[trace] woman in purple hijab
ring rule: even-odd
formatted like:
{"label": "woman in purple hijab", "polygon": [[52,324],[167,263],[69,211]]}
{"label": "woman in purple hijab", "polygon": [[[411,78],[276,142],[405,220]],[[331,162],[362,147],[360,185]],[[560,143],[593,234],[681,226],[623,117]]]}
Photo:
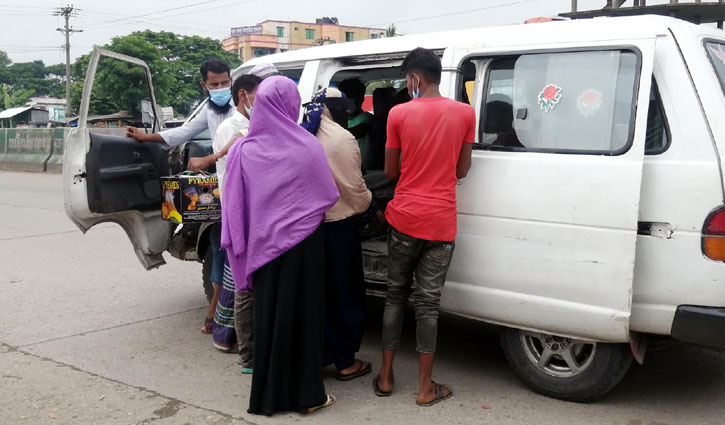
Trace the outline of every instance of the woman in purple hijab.
{"label": "woman in purple hijab", "polygon": [[317,139],[297,124],[301,103],[296,84],[285,76],[267,78],[258,88],[248,136],[238,141],[229,152],[223,196],[224,201],[222,239],[238,289],[252,289],[254,297],[254,371],[248,413],[271,415],[282,410],[308,413],[333,404],[335,399],[325,393],[320,364],[323,353],[325,319],[324,312],[324,243],[321,227],[326,211],[337,202],[339,195],[322,147]]}

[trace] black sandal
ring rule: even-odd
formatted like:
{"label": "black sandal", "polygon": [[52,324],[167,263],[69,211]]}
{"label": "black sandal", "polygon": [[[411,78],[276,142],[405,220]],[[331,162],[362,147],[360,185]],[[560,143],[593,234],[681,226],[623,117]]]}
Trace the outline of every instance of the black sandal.
{"label": "black sandal", "polygon": [[[421,403],[417,401],[415,402],[419,406],[425,407],[429,407],[439,402],[447,399],[453,396],[453,391],[448,387],[444,385],[436,383],[437,382],[432,381],[435,390],[436,396],[434,399],[429,402],[425,403]],[[449,393],[445,396],[443,390],[444,388],[448,389]]]}
{"label": "black sandal", "polygon": [[387,391],[382,391],[378,385],[378,383],[380,379],[380,375],[377,375],[372,382],[374,390],[375,395],[379,397],[387,397],[391,395],[393,391],[392,390],[392,385],[393,387],[395,381],[394,377],[395,376],[391,377],[391,390]]}
{"label": "black sandal", "polygon": [[335,378],[339,381],[348,381],[365,375],[371,372],[372,366],[370,362],[360,360],[360,368],[356,371],[352,373],[348,374],[342,374],[338,372]]}

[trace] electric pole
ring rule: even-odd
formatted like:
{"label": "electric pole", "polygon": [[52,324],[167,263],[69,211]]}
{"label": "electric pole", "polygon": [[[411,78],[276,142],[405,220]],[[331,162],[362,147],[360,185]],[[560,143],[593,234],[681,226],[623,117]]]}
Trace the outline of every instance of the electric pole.
{"label": "electric pole", "polygon": [[68,26],[70,17],[75,17],[81,9],[75,8],[71,5],[67,5],[66,7],[59,7],[53,14],[53,16],[63,16],[65,20],[65,24],[64,28],[57,28],[57,31],[64,33],[65,37],[66,69],[66,102],[65,113],[66,119],[70,114],[71,99],[70,90],[71,79],[70,66],[70,42],[69,38],[72,32],[82,32],[82,30],[75,30]]}

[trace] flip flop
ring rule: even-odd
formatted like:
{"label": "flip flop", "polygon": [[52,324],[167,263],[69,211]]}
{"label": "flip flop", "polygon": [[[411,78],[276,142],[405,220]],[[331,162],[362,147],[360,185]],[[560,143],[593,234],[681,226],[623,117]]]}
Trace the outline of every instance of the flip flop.
{"label": "flip flop", "polygon": [[327,397],[326,402],[321,405],[308,408],[307,412],[308,414],[313,413],[320,410],[333,405],[336,401],[336,398],[332,395],[328,394]]}
{"label": "flip flop", "polygon": [[365,375],[371,372],[372,367],[370,362],[360,360],[360,368],[355,372],[348,374],[342,374],[338,372],[335,378],[339,381],[348,381]]}
{"label": "flip flop", "polygon": [[204,324],[205,325],[201,328],[201,332],[204,334],[211,334],[212,332],[211,325],[213,321],[213,318],[206,318]]}
{"label": "flip flop", "polygon": [[[380,375],[377,375],[373,380],[372,385],[373,383],[374,392],[376,396],[381,397],[387,397],[391,395],[392,393],[392,387],[390,391],[384,391],[379,388],[378,383],[380,379]],[[392,377],[391,380],[391,388],[393,384],[394,386],[394,377]]]}
{"label": "flip flop", "polygon": [[[419,406],[425,407],[429,407],[439,402],[449,398],[453,396],[453,391],[448,387],[444,385],[436,383],[437,382],[431,381],[434,386],[436,394],[435,398],[429,402],[425,403],[421,403],[417,401],[415,402]],[[443,391],[444,388],[448,389],[449,393],[445,396]]]}

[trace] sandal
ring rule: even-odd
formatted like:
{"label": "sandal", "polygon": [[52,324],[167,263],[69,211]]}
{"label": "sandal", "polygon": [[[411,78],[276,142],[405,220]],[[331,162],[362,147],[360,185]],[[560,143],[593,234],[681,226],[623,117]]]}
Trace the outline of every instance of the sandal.
{"label": "sandal", "polygon": [[395,381],[394,377],[395,376],[391,377],[391,390],[387,391],[384,391],[379,388],[378,383],[380,379],[380,375],[377,375],[374,379],[372,383],[373,383],[374,392],[376,396],[381,397],[387,397],[391,395],[392,393],[392,385],[393,387]]}
{"label": "sandal", "polygon": [[[429,407],[439,402],[449,398],[453,396],[452,390],[448,387],[444,385],[436,383],[437,382],[431,381],[435,389],[436,397],[429,402],[423,403],[416,401],[416,405],[424,407]],[[444,395],[444,388],[450,392],[446,395]]]}
{"label": "sandal", "polygon": [[204,334],[211,334],[212,332],[212,326],[213,318],[206,318],[203,326],[200,331]]}
{"label": "sandal", "polygon": [[359,366],[358,370],[352,373],[346,374],[342,374],[338,372],[335,378],[339,381],[348,381],[365,375],[371,372],[372,368],[371,363],[366,361],[359,360]]}
{"label": "sandal", "polygon": [[321,405],[308,408],[307,413],[309,414],[333,405],[336,401],[336,398],[332,395],[328,394],[327,397],[326,402]]}

